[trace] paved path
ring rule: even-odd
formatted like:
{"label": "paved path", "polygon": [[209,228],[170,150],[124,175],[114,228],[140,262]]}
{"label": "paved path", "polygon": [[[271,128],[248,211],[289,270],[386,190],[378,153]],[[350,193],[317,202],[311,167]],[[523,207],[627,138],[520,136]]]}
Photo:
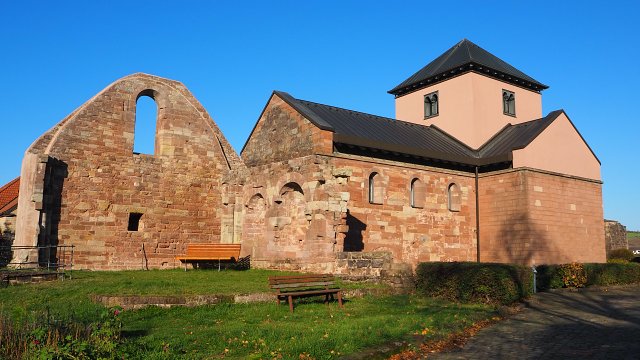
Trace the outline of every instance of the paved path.
{"label": "paved path", "polygon": [[508,319],[482,330],[467,342],[464,348],[445,353],[430,355],[428,359],[640,359],[640,287],[611,287],[599,289],[583,289],[577,292],[565,291],[557,291],[536,294],[531,300],[528,308]]}

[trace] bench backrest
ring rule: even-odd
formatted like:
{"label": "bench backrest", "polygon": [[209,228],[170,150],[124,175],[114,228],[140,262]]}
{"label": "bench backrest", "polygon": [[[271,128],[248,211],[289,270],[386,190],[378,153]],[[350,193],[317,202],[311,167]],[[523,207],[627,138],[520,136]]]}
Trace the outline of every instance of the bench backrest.
{"label": "bench backrest", "polygon": [[186,256],[209,256],[226,257],[230,257],[239,258],[241,248],[241,244],[188,244],[186,251]]}
{"label": "bench backrest", "polygon": [[269,277],[269,285],[271,289],[281,291],[291,291],[299,289],[324,288],[330,288],[335,286],[335,277],[331,275],[293,275],[291,276],[277,276]]}

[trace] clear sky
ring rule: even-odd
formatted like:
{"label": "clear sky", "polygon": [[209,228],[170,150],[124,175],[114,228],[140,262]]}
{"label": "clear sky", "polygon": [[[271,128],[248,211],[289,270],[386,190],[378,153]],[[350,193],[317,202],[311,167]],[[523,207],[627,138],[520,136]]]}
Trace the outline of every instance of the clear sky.
{"label": "clear sky", "polygon": [[273,89],[290,92],[294,97],[389,117],[394,117],[394,98],[385,92],[465,37],[551,88],[543,92],[543,113],[563,107],[602,162],[605,217],[621,221],[627,228],[640,230],[640,113],[634,106],[639,106],[640,60],[640,2],[564,1],[440,1],[158,1],[0,1],[0,107],[2,163],[0,170],[0,184],[19,176],[22,154],[35,139],[113,81],[130,73],[143,72],[181,81],[206,108],[235,149],[239,152]]}

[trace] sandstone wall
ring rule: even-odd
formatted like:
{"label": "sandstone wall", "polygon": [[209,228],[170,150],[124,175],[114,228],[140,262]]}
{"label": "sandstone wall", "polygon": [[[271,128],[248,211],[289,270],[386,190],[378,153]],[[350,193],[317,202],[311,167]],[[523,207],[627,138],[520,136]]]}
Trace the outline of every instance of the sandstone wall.
{"label": "sandstone wall", "polygon": [[616,221],[610,220],[604,220],[605,227],[605,231],[606,249],[607,257],[611,250],[618,249],[628,249],[629,245],[627,237],[626,227]]}
{"label": "sandstone wall", "polygon": [[241,153],[246,166],[256,166],[263,165],[318,153],[330,154],[332,150],[332,133],[318,128],[310,122],[277,95],[273,94],[268,102],[255,127],[249,137]]}
{"label": "sandstone wall", "polygon": [[[252,255],[252,266],[327,272],[342,271],[344,263],[336,265],[336,254],[344,252],[386,252],[391,254],[394,262],[415,265],[422,261],[474,261],[476,257],[475,222],[475,197],[473,187],[473,177],[464,173],[440,171],[436,169],[381,160],[377,161],[348,155],[340,156],[315,155],[251,168],[243,198],[243,253]],[[368,200],[368,178],[372,171],[378,172],[383,180],[381,204],[370,204]],[[424,183],[426,191],[422,193],[424,205],[420,208],[410,206],[410,183],[417,178]],[[447,189],[454,182],[462,190],[460,211],[449,211]]]}
{"label": "sandstone wall", "polygon": [[479,180],[480,209],[480,254],[482,262],[500,262],[530,264],[546,264],[574,262],[605,262],[604,230],[601,186],[601,182],[565,176],[528,169],[518,169],[482,175]]}
{"label": "sandstone wall", "polygon": [[[222,179],[230,170],[241,168],[243,164],[205,110],[181,83],[145,74],[134,74],[117,81],[98,94],[37,140],[27,151],[23,165],[19,204],[19,222],[16,245],[56,244],[75,245],[74,268],[125,269],[174,267],[174,255],[184,252],[186,244],[201,242],[239,241],[233,234],[224,236],[222,220],[233,217],[233,208],[222,205]],[[155,155],[133,154],[136,101],[141,96],[151,96],[158,106],[155,140]],[[129,231],[131,213],[141,214],[138,231]],[[33,254],[20,254],[24,258]]]}

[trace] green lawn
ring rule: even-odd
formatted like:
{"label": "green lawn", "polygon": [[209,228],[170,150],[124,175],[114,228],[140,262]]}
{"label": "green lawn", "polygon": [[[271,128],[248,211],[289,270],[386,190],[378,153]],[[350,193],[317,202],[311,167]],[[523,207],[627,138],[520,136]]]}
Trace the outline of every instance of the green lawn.
{"label": "green lawn", "polygon": [[[290,313],[286,305],[277,306],[274,301],[266,303],[236,304],[223,304],[190,308],[175,307],[170,309],[154,308],[125,311],[118,315],[121,320],[124,339],[118,348],[127,358],[190,359],[270,359],[274,358],[293,359],[331,359],[398,340],[411,340],[416,333],[429,338],[439,338],[453,331],[458,331],[476,321],[494,316],[493,308],[482,305],[459,305],[410,295],[349,298],[342,311],[335,302],[327,305],[313,298],[296,302],[295,313]],[[46,314],[50,319],[87,323],[96,321],[104,308],[89,301],[90,294],[119,295],[135,295],[232,294],[268,292],[267,277],[277,272],[260,270],[238,271],[167,271],[74,272],[72,279],[59,282],[12,286],[0,290],[0,315],[23,322]],[[372,285],[356,285],[342,284],[348,287],[359,287]]]}
{"label": "green lawn", "polygon": [[627,231],[627,239],[635,239],[640,238],[640,231]]}

